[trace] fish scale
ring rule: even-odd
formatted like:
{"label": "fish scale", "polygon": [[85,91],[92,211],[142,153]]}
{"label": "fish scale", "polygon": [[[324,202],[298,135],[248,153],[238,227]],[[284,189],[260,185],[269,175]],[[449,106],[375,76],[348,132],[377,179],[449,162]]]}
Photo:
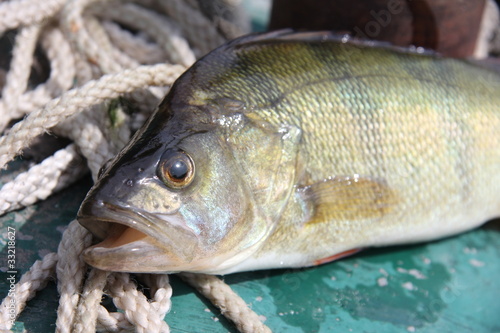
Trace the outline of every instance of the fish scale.
{"label": "fish scale", "polygon": [[[137,240],[127,231],[127,242],[97,244],[86,251],[85,260],[100,269],[142,272],[184,271],[220,273],[269,268],[310,266],[336,259],[367,247],[423,241],[447,236],[475,227],[500,214],[500,74],[475,63],[368,42],[348,40],[326,33],[291,33],[286,31],[240,38],[220,47],[201,59],[179,78],[153,116],[133,141],[108,167],[87,197],[80,210],[79,221],[101,239],[113,231],[117,223],[138,231]],[[158,166],[167,161],[171,150],[180,150],[192,159],[195,176],[192,182],[180,188],[171,188]],[[124,177],[135,181],[129,195],[116,199]],[[113,210],[96,207],[97,201],[109,203]]]}

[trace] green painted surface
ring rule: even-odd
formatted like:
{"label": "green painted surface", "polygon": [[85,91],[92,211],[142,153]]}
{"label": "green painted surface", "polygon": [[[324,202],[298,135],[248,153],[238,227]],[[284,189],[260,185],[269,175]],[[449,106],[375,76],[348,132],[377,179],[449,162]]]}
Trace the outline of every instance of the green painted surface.
{"label": "green painted surface", "polygon": [[[266,324],[276,332],[500,332],[500,231],[498,223],[490,223],[484,227],[455,237],[431,243],[407,246],[368,250],[352,257],[311,269],[264,271],[229,275],[224,278],[258,314],[266,318]],[[8,290],[6,267],[7,249],[4,242],[8,225],[16,228],[16,266],[20,272],[26,271],[34,261],[48,252],[56,250],[64,226],[74,218],[79,205],[90,185],[90,179],[84,179],[71,188],[29,208],[0,217],[0,224],[2,248],[0,252],[0,296],[4,298]],[[172,280],[173,290],[173,308],[166,318],[173,332],[235,332],[233,326],[206,300],[202,298],[191,288],[174,276]],[[14,328],[16,332],[50,332],[54,331],[58,298],[55,284],[51,283],[31,301]],[[23,167],[19,162],[12,170]],[[6,182],[5,171],[0,182]]]}
{"label": "green painted surface", "polygon": [[[311,269],[297,270],[282,270],[242,273],[226,276],[226,280],[256,312],[266,318],[266,324],[275,332],[500,332],[500,230],[498,222],[461,235],[432,243],[409,246],[369,250],[352,257]],[[39,204],[0,217],[0,298],[4,298],[8,291],[7,256],[6,238],[8,226],[16,228],[16,256],[17,280],[34,262],[48,252],[55,251],[65,225],[74,218],[79,205],[91,183],[89,178]],[[190,287],[174,276],[172,280],[173,292],[172,311],[165,317],[173,332],[236,332],[232,325],[206,300],[201,297]],[[54,332],[58,299],[55,283],[51,283],[30,302],[14,327],[14,332]],[[0,171],[0,185],[11,179],[13,171],[26,169],[27,163],[15,162],[10,165],[9,172]],[[254,29],[263,30],[267,20],[254,19]],[[266,7],[259,4],[254,10],[257,14]]]}

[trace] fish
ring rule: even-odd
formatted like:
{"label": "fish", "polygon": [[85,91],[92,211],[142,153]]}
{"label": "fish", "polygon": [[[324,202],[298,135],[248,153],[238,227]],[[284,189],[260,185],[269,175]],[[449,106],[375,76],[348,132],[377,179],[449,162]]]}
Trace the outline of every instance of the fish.
{"label": "fish", "polygon": [[220,274],[263,269],[308,267],[332,261],[367,248],[428,241],[453,235],[479,226],[500,214],[500,74],[476,62],[443,57],[435,53],[339,36],[329,32],[279,31],[241,37],[219,47],[201,58],[179,77],[149,119],[117,156],[107,163],[79,209],[77,220],[95,236],[96,243],[84,251],[83,258],[91,266],[110,271],[162,273],[193,272]]}

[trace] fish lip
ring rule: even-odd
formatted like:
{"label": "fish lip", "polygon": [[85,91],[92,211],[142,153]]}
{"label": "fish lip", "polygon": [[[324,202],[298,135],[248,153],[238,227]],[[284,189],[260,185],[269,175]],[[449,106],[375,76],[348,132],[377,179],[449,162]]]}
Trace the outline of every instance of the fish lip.
{"label": "fish lip", "polygon": [[[109,247],[104,245],[100,242],[85,249],[82,254],[84,262],[99,269],[107,271],[145,273],[171,273],[183,271],[217,274],[224,272],[219,266],[224,262],[224,270],[234,265],[228,264],[234,256],[219,258],[215,264],[208,259],[202,257],[198,258],[197,244],[173,237],[147,216],[148,212],[143,212],[136,209],[132,210],[129,206],[95,201],[87,201],[82,204],[77,216],[78,222],[95,236],[105,242],[110,235],[110,228],[115,224],[132,228],[146,235],[144,238],[116,246]],[[162,236],[169,241],[166,245],[161,240]],[[183,230],[186,235],[193,237],[193,234]]]}
{"label": "fish lip", "polygon": [[[146,272],[157,273],[165,271],[154,268],[160,266],[161,262],[171,262],[172,267],[177,266],[175,255],[166,255],[168,247],[161,246],[160,238],[165,235],[148,217],[145,213],[130,209],[125,205],[90,201],[83,204],[78,213],[77,219],[80,224],[88,230],[101,241],[85,249],[82,254],[84,261],[91,266],[108,271],[133,272]],[[109,247],[103,244],[111,235],[113,225],[122,225],[137,230],[147,237],[116,246]]]}
{"label": "fish lip", "polygon": [[[77,215],[78,222],[95,236],[105,243],[114,231],[109,229],[115,225],[122,225],[136,230],[144,234],[145,238],[140,239],[114,246],[107,246],[100,242],[85,249],[82,254],[83,260],[88,264],[99,269],[107,271],[145,273],[170,273],[184,271],[214,274],[219,274],[234,264],[234,253],[207,257],[203,250],[199,249],[199,241],[198,236],[181,226],[170,226],[168,220],[162,219],[168,226],[160,224],[154,218],[154,214],[135,209],[125,204],[107,203],[97,200],[87,200],[82,205]],[[253,250],[247,248],[246,252]]]}
{"label": "fish lip", "polygon": [[79,210],[77,217],[78,222],[95,236],[100,239],[104,239],[108,236],[108,232],[113,223],[123,225],[134,229],[154,238],[156,233],[152,229],[153,224],[145,215],[131,209],[127,210],[128,207],[124,207],[107,202],[99,202],[95,204],[91,202],[85,202]]}

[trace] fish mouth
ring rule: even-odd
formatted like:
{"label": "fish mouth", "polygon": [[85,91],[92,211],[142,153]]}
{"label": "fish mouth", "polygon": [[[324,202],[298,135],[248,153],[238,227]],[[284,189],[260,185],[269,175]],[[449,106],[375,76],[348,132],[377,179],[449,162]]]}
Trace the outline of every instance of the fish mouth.
{"label": "fish mouth", "polygon": [[108,203],[98,202],[95,204],[91,202],[84,202],[78,213],[77,219],[80,224],[90,231],[93,235],[102,240],[98,245],[109,248],[115,247],[127,244],[144,238],[151,234],[153,225],[148,217],[143,214],[127,210],[127,207],[123,208],[119,206]]}
{"label": "fish mouth", "polygon": [[[79,223],[91,232],[100,242],[84,250],[82,254],[84,261],[91,266],[108,271],[152,273],[163,272],[175,272],[180,271],[182,264],[191,261],[195,242],[190,242],[185,239],[192,239],[193,235],[182,229],[168,226],[168,234],[161,228],[161,224],[155,222],[153,216],[149,216],[143,212],[133,211],[108,203],[84,203],[80,209],[77,219]],[[164,244],[167,239],[169,244]]]}

